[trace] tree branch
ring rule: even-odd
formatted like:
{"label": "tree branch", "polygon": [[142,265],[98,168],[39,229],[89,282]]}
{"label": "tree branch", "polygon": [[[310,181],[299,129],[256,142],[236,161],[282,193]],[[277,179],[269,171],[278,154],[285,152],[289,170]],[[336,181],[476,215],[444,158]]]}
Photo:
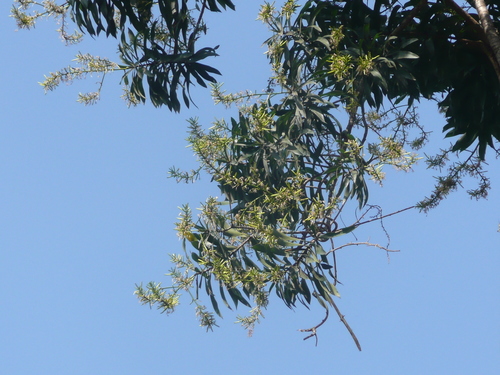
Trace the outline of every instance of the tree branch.
{"label": "tree branch", "polygon": [[341,321],[347,329],[355,343],[359,351],[363,351],[362,350],[361,346],[356,336],[346,320],[344,316],[340,311],[336,304],[332,301],[333,306],[337,313]]}
{"label": "tree branch", "polygon": [[450,7],[450,9],[451,9],[459,15],[467,22],[478,31],[480,35],[484,35],[484,31],[481,27],[477,20],[474,18],[466,11],[459,5],[452,0],[444,0],[444,3]]}
{"label": "tree branch", "polygon": [[336,252],[336,251],[341,249],[342,248],[350,246],[359,246],[361,245],[375,247],[383,250],[387,252],[399,252],[399,250],[392,250],[384,246],[369,242],[352,242],[336,247],[328,252],[328,254],[332,252]]}
{"label": "tree branch", "polygon": [[306,340],[312,337],[315,337],[316,339],[316,347],[318,342],[317,332],[317,328],[318,328],[325,323],[328,318],[329,314],[329,310],[327,308],[325,317],[320,323],[313,327],[308,329],[299,329],[300,332],[313,332],[308,336],[306,337],[302,340]]}
{"label": "tree branch", "polygon": [[[333,300],[332,305],[337,313],[341,321],[344,325],[348,331],[356,345],[359,351],[363,351],[359,342],[359,341],[343,315]],[[324,319],[320,323],[313,327],[308,329],[300,329],[299,332],[311,332],[311,334],[302,340],[306,340],[312,337],[316,337],[316,347],[318,342],[317,331],[318,328],[325,323],[328,318],[330,310],[326,309],[326,314]]]}
{"label": "tree branch", "polygon": [[478,15],[481,23],[482,28],[486,36],[488,43],[491,47],[495,56],[497,64],[500,65],[500,37],[497,30],[494,25],[484,0],[474,0],[476,10],[478,11]]}
{"label": "tree branch", "polygon": [[[479,38],[484,44],[478,43],[481,44],[481,48],[490,61],[500,82],[500,37],[498,36],[498,32],[493,25],[487,9],[484,3],[484,0],[470,0],[468,3],[476,2],[476,4],[479,2],[483,4],[486,12],[485,17],[490,21],[490,25],[493,30],[489,30],[493,32],[492,38],[496,40],[492,43],[484,25],[481,15],[477,6],[478,14],[481,21],[482,25],[459,5],[452,0],[444,0],[445,4],[449,6],[452,10],[462,17],[465,21],[475,29],[478,34]],[[496,52],[494,45],[498,49]]]}
{"label": "tree branch", "polygon": [[417,206],[412,206],[405,208],[379,217],[375,217],[375,218],[362,222],[353,224],[357,227],[364,224],[375,221],[383,219],[387,217],[392,216],[399,213],[415,208]]}

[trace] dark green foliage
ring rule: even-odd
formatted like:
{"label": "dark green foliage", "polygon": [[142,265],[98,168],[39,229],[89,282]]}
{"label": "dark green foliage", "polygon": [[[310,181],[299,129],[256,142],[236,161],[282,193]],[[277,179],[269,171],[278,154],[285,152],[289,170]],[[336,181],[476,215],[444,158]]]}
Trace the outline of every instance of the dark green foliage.
{"label": "dark green foliage", "polygon": [[[370,107],[379,108],[385,99],[400,101],[405,97],[410,105],[422,97],[436,99],[445,112],[448,122],[444,129],[446,136],[461,136],[454,146],[455,151],[464,151],[474,143],[478,142],[480,159],[484,159],[487,146],[494,147],[494,140],[500,141],[500,79],[495,70],[499,68],[493,57],[482,28],[475,22],[477,16],[465,12],[457,13],[458,6],[452,1],[409,1],[403,4],[395,0],[376,0],[371,8],[360,0],[344,2],[320,1],[308,1],[301,11],[296,24],[301,30],[302,38],[294,39],[289,53],[282,58],[287,61],[301,61],[301,67],[319,72],[327,71],[328,57],[331,52],[331,46],[320,42],[328,30],[343,27],[345,35],[338,47],[342,54],[349,55],[354,59],[364,55],[377,56],[369,74],[358,78],[353,82],[326,77],[321,81],[324,91],[348,91],[347,85],[352,84],[357,92],[360,104],[367,103]],[[496,28],[500,26],[498,6],[491,2],[489,8]],[[287,69],[291,80],[296,73],[291,69]],[[287,35],[282,35],[284,39],[291,40]]]}
{"label": "dark green foliage", "polygon": [[[283,55],[278,57],[289,80],[295,79],[301,74],[309,76],[322,88],[322,93],[345,99],[350,97],[359,105],[379,109],[386,99],[396,104],[404,100],[410,105],[421,98],[434,99],[446,115],[448,121],[444,129],[447,137],[455,137],[454,151],[461,151],[477,146],[478,155],[484,161],[488,145],[494,148],[500,137],[500,67],[473,7],[462,7],[452,0],[376,0],[368,2],[361,0],[339,1],[311,0],[304,4],[295,20],[289,17],[286,27],[275,24],[273,38],[287,43]],[[205,11],[217,12],[236,8],[231,0],[68,0],[60,6],[49,5],[46,14],[64,15],[66,11],[82,31],[93,36],[104,35],[119,38],[119,50],[123,63],[117,70],[123,70],[127,96],[131,103],[145,102],[148,97],[155,106],[166,105],[171,111],[180,111],[181,102],[188,107],[191,102],[189,88],[195,83],[203,87],[214,82],[219,70],[200,61],[217,55],[216,46],[196,48],[197,41],[207,28],[203,20]],[[332,61],[332,50],[366,74],[358,74],[354,77],[331,72],[328,66],[338,64],[340,60]],[[40,13],[31,18],[21,11],[33,3],[19,0],[20,6],[12,11],[21,27],[31,27]],[[486,4],[495,28],[500,26],[500,8],[497,2],[491,1]],[[328,37],[331,31],[341,28],[343,37],[332,44]],[[291,15],[298,5],[289,0],[284,6]],[[70,36],[62,35],[68,42],[73,43]]]}
{"label": "dark green foliage", "polygon": [[181,108],[181,99],[188,108],[190,104],[189,88],[194,82],[203,87],[207,87],[206,82],[216,82],[214,75],[220,75],[219,70],[199,62],[209,57],[217,56],[216,47],[207,47],[196,50],[196,41],[206,30],[202,17],[205,10],[219,13],[223,9],[229,8],[234,10],[234,4],[229,0],[194,1],[162,0],[155,2],[148,0],[125,1],[119,0],[70,0],[71,16],[81,30],[93,36],[97,36],[103,31],[107,36],[120,37],[119,50],[123,64],[119,67],[125,71],[123,81],[135,101],[145,102],[147,97],[144,86],[146,82],[150,101],[156,106],[166,105],[170,110],[178,112]]}
{"label": "dark green foliage", "polygon": [[[410,107],[420,99],[444,97],[438,104],[447,110],[448,123],[445,128],[449,135],[465,135],[455,143],[454,150],[464,150],[478,141],[479,158],[484,157],[486,144],[493,146],[491,136],[496,137],[494,117],[497,110],[498,82],[494,68],[486,56],[472,49],[462,39],[478,37],[463,18],[449,12],[445,2],[409,2],[401,6],[397,1],[375,1],[372,8],[357,0],[345,2],[308,1],[293,22],[288,16],[269,17],[270,12],[261,14],[274,33],[268,40],[269,56],[275,75],[269,86],[269,99],[241,110],[239,119],[218,123],[208,135],[193,121],[190,140],[203,168],[217,182],[228,209],[224,210],[221,202],[210,200],[203,208],[199,220],[192,222],[186,210],[178,226],[179,235],[188,240],[195,250],[178,265],[185,273],[172,272],[178,284],[173,286],[174,296],[179,286],[188,283],[198,291],[204,286],[216,314],[221,314],[211,283],[218,282],[219,298],[229,307],[228,294],[233,306],[255,304],[250,316],[240,320],[244,326],[252,328],[273,291],[290,309],[300,303],[308,306],[315,301],[325,308],[335,305],[334,298],[339,296],[335,254],[339,237],[349,233],[364,223],[360,219],[339,227],[338,219],[350,199],[355,199],[362,218],[367,213],[368,189],[365,177],[379,179],[378,168],[387,163],[406,170],[415,159],[402,148],[409,145],[409,127],[416,126],[422,133],[414,144],[419,148],[425,141],[425,133],[411,116]],[[479,163],[457,165],[450,176],[439,180],[439,189],[421,208],[432,207],[460,182],[460,173],[481,173]],[[349,120],[343,126],[331,113],[344,107]],[[377,125],[369,111],[376,111],[388,122]],[[379,113],[387,106],[393,114],[393,120]],[[477,116],[480,111],[489,111],[493,117]],[[477,96],[466,95],[467,90],[477,91]],[[373,133],[379,136],[379,143],[373,142]],[[184,179],[183,175],[176,172],[174,176]],[[279,99],[279,104],[272,104],[272,99]],[[406,108],[399,113],[398,104]]]}
{"label": "dark green foliage", "polygon": [[[318,53],[327,45],[331,54],[339,51],[331,36],[320,36],[313,30],[294,28],[285,17],[276,17],[271,21],[275,37],[269,39],[269,55],[276,74],[267,99],[241,107],[239,117],[217,123],[206,133],[195,120],[191,121],[189,141],[200,162],[200,166],[219,186],[222,199],[209,198],[197,219],[193,219],[188,209],[184,208],[177,227],[180,236],[192,246],[192,250],[185,248],[185,256],[176,260],[177,268],[171,272],[175,283],[169,290],[169,298],[187,285],[198,292],[204,290],[210,298],[214,312],[220,316],[220,300],[228,307],[253,304],[250,316],[239,320],[250,330],[268,303],[270,294],[274,294],[289,308],[317,303],[326,309],[335,305],[334,299],[339,296],[336,263],[337,240],[363,224],[362,219],[369,211],[367,178],[381,179],[380,168],[385,164],[407,169],[415,162],[415,157],[402,148],[407,143],[394,136],[393,132],[404,134],[416,123],[393,107],[385,115],[392,120],[378,125],[377,115],[363,114],[359,91],[348,88],[347,78],[361,81],[373,72],[372,57],[352,51],[360,66],[367,60],[368,65],[362,72],[351,66],[346,71],[346,80],[335,90],[324,90],[325,84],[317,84],[319,78],[333,83],[330,72],[317,67],[322,66],[304,34],[316,44]],[[353,199],[360,214],[346,225],[347,218],[339,219]],[[348,106],[349,122],[343,125],[332,115],[342,105]],[[366,136],[371,126],[378,126],[378,143]],[[180,180],[189,180],[191,176],[173,169],[172,174]],[[411,59],[412,55],[408,53],[393,60]],[[291,40],[296,43],[282,43],[282,38]],[[380,212],[376,212],[373,221],[381,218]],[[141,298],[147,298],[147,292],[141,292]]]}
{"label": "dark green foliage", "polygon": [[[230,309],[241,304],[251,308],[249,317],[240,317],[239,321],[251,331],[274,293],[289,308],[317,303],[326,309],[334,307],[359,347],[356,339],[335,304],[335,297],[339,297],[336,252],[345,246],[366,245],[389,251],[388,247],[366,242],[350,242],[343,237],[362,225],[383,219],[380,209],[369,205],[368,178],[381,183],[385,164],[408,171],[416,161],[416,155],[405,150],[422,148],[431,129],[420,127],[413,105],[423,98],[435,100],[448,121],[443,130],[446,137],[457,137],[453,146],[427,161],[430,167],[443,168],[453,151],[465,151],[468,158],[449,167],[447,175],[438,179],[435,191],[417,206],[424,211],[435,206],[460,184],[465,174],[480,179],[479,189],[468,191],[473,198],[485,197],[490,184],[481,167],[489,145],[493,150],[500,139],[500,66],[473,11],[461,7],[451,0],[410,0],[405,3],[395,0],[308,1],[301,7],[289,0],[278,13],[271,4],[264,5],[259,15],[273,33],[266,42],[273,75],[264,94],[253,95],[258,100],[239,106],[239,115],[226,122],[220,119],[207,132],[194,120],[190,121],[189,142],[201,165],[195,173],[184,173],[172,168],[172,176],[184,181],[193,180],[202,169],[219,185],[221,200],[209,197],[195,220],[188,206],[183,207],[176,227],[184,245],[184,256],[173,255],[172,286],[165,288],[156,283],[138,287],[136,293],[142,302],[157,306],[164,312],[172,312],[179,301],[179,294],[184,291],[190,294],[202,325],[210,329],[215,325],[215,314],[222,316],[221,304]],[[93,36],[104,34],[118,39],[121,65],[85,56],[79,58],[89,69],[68,68],[60,74],[53,74],[43,86],[49,89],[89,72],[121,70],[130,101],[151,103],[177,111],[191,103],[189,88],[194,84],[206,87],[221,72],[205,63],[205,59],[216,56],[217,47],[196,48],[198,40],[207,30],[202,18],[206,11],[218,12],[235,6],[230,0],[134,0],[68,0],[70,15],[82,31]],[[493,1],[487,6],[496,28],[500,27],[500,7]],[[237,100],[220,92],[220,86],[213,87],[216,100],[229,104]],[[200,294],[207,294],[214,313],[201,304]],[[338,120],[333,113],[344,112],[345,124]],[[376,214],[366,221],[365,216],[374,210]]]}
{"label": "dark green foliage", "polygon": [[[204,286],[216,314],[221,314],[211,283],[218,282],[219,297],[227,307],[231,306],[226,297],[230,296],[233,304],[256,305],[250,317],[240,319],[243,325],[251,328],[267,305],[269,295],[273,291],[290,309],[300,303],[308,306],[315,301],[325,308],[335,306],[334,297],[338,297],[335,253],[338,237],[349,233],[364,223],[359,219],[339,228],[338,219],[350,199],[355,199],[362,218],[367,213],[368,191],[365,176],[380,179],[379,168],[386,163],[406,170],[416,160],[402,148],[411,144],[421,148],[426,136],[411,115],[411,106],[421,98],[437,98],[443,94],[438,106],[446,109],[448,136],[463,134],[452,150],[464,150],[478,141],[478,158],[484,158],[486,145],[493,146],[492,137],[498,138],[496,117],[498,92],[498,77],[486,54],[476,52],[465,40],[480,38],[464,18],[452,13],[445,2],[409,2],[401,6],[397,1],[375,1],[372,8],[357,0],[348,2],[308,1],[293,22],[282,8],[281,16],[274,16],[272,11],[262,11],[260,16],[271,28],[273,35],[268,40],[268,53],[275,75],[269,84],[269,99],[241,109],[239,118],[217,124],[206,134],[196,122],[192,122],[190,141],[203,169],[218,183],[224,202],[209,199],[195,223],[186,209],[177,228],[181,237],[188,240],[195,249],[176,264],[185,273],[174,272],[174,296],[182,285],[193,286],[197,292]],[[456,187],[463,172],[481,175],[480,164],[467,162],[455,167],[451,176],[440,179],[440,189],[427,203],[428,208]],[[369,111],[379,112],[378,117],[387,119],[387,113],[381,115],[382,108],[388,108],[394,117],[383,124],[376,123]],[[343,126],[331,113],[344,107],[349,119]],[[407,139],[411,125],[423,132],[413,144]],[[186,175],[175,171],[174,176],[184,180]],[[379,143],[373,142],[373,132],[379,137]],[[400,112],[398,104],[406,108]]]}

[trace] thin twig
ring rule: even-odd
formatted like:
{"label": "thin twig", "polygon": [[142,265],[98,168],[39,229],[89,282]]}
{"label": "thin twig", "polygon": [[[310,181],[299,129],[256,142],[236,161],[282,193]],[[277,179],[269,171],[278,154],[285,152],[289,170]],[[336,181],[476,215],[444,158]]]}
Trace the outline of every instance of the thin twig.
{"label": "thin twig", "polygon": [[[348,331],[356,345],[359,351],[362,351],[362,349],[358,339],[345,318],[345,317],[341,312],[333,300],[331,303],[340,319],[340,320],[344,325]],[[300,329],[299,332],[311,332],[311,334],[302,340],[306,340],[314,336],[316,340],[316,347],[318,342],[317,329],[326,322],[329,316],[329,311],[330,310],[326,309],[326,314],[324,319],[317,325],[313,327],[306,329]]]}
{"label": "thin twig", "polygon": [[337,306],[333,300],[332,303],[332,304],[338,315],[341,321],[347,329],[355,343],[359,351],[363,351],[362,350],[361,346],[356,336],[346,320],[343,314],[342,314]]}
{"label": "thin twig", "polygon": [[381,220],[387,217],[394,216],[392,215],[398,214],[405,211],[415,208],[415,206],[412,206],[393,212],[389,214],[388,214],[378,217],[362,222],[353,224],[357,227],[374,221]]}
{"label": "thin twig", "polygon": [[199,31],[200,27],[206,7],[207,0],[204,0],[202,6],[201,4],[201,8],[199,16],[195,26],[188,42],[188,50],[190,50],[194,45],[196,39],[196,35]]}
{"label": "thin twig", "polygon": [[302,340],[306,340],[312,337],[315,337],[316,339],[316,347],[318,343],[317,328],[318,328],[325,323],[328,318],[329,314],[329,310],[327,308],[326,310],[326,314],[324,319],[317,325],[311,328],[307,329],[301,329],[298,331],[303,332],[313,332],[308,336],[306,337]]}
{"label": "thin twig", "polygon": [[359,246],[361,245],[375,247],[383,250],[387,252],[398,252],[401,250],[392,250],[380,245],[369,242],[352,242],[336,247],[327,253],[334,252],[341,249],[342,248],[350,246]]}

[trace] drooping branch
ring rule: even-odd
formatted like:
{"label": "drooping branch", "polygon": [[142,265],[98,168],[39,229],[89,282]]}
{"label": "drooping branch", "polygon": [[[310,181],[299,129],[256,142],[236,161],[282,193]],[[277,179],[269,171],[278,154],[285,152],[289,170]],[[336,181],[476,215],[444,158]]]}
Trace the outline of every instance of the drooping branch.
{"label": "drooping branch", "polygon": [[[335,310],[341,321],[347,329],[359,351],[362,351],[362,349],[358,339],[354,332],[346,320],[345,317],[335,303],[333,301],[333,306]],[[314,336],[316,340],[316,347],[318,342],[317,329],[326,322],[329,316],[329,311],[330,310],[326,309],[326,314],[324,319],[320,323],[313,327],[306,329],[299,329],[300,332],[310,332],[312,333],[302,340],[306,340]]]}
{"label": "drooping branch", "polygon": [[359,341],[351,328],[346,320],[344,315],[341,312],[335,303],[333,303],[333,306],[337,313],[341,321],[347,329],[349,332],[359,351],[362,351],[361,345],[360,345]]}

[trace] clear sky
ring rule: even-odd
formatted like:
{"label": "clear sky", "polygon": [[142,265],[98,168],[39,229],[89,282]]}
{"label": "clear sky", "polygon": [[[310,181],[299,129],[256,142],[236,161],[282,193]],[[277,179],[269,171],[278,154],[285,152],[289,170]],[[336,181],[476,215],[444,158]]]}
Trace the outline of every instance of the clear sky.
{"label": "clear sky", "polygon": [[[207,91],[195,91],[197,106],[178,115],[148,105],[130,109],[120,100],[119,76],[107,78],[102,101],[88,108],[76,102],[77,93],[94,90],[94,77],[45,95],[38,83],[43,75],[67,65],[78,51],[115,58],[115,42],[89,39],[76,47],[66,47],[59,41],[54,22],[42,21],[35,30],[15,32],[15,22],[9,18],[10,0],[0,3],[0,44],[2,48],[0,127],[0,282],[3,290],[0,304],[0,375],[71,374],[317,374],[500,374],[500,304],[497,292],[500,285],[500,176],[498,160],[491,159],[488,167],[493,188],[487,201],[473,201],[461,190],[426,215],[412,210],[384,221],[391,236],[391,247],[402,250],[387,259],[385,252],[371,248],[347,248],[338,254],[342,298],[337,302],[364,347],[359,353],[346,330],[334,314],[320,330],[318,347],[297,330],[315,325],[324,316],[321,308],[289,310],[273,299],[264,319],[250,339],[235,322],[235,315],[227,311],[214,332],[208,333],[198,326],[193,307],[186,302],[171,317],[139,304],[133,294],[135,283],[154,281],[170,282],[164,275],[170,268],[168,254],[183,251],[173,228],[181,204],[189,203],[194,207],[218,190],[206,179],[191,185],[179,185],[166,177],[170,166],[189,168],[197,166],[191,152],[186,146],[186,118],[198,116],[207,127],[215,117],[230,117],[223,108],[212,104]],[[269,34],[256,19],[259,1],[236,1],[237,11],[214,16],[211,38],[220,46],[221,57],[211,62],[223,72],[227,90],[263,90],[269,71],[261,44]],[[414,204],[428,194],[435,181],[422,163],[413,174],[390,173],[383,188],[372,187],[370,203],[382,205],[386,213]],[[435,132],[435,146],[446,145],[439,134],[444,121],[431,105],[423,105],[420,121]],[[358,240],[383,240],[376,224],[357,233]]]}

